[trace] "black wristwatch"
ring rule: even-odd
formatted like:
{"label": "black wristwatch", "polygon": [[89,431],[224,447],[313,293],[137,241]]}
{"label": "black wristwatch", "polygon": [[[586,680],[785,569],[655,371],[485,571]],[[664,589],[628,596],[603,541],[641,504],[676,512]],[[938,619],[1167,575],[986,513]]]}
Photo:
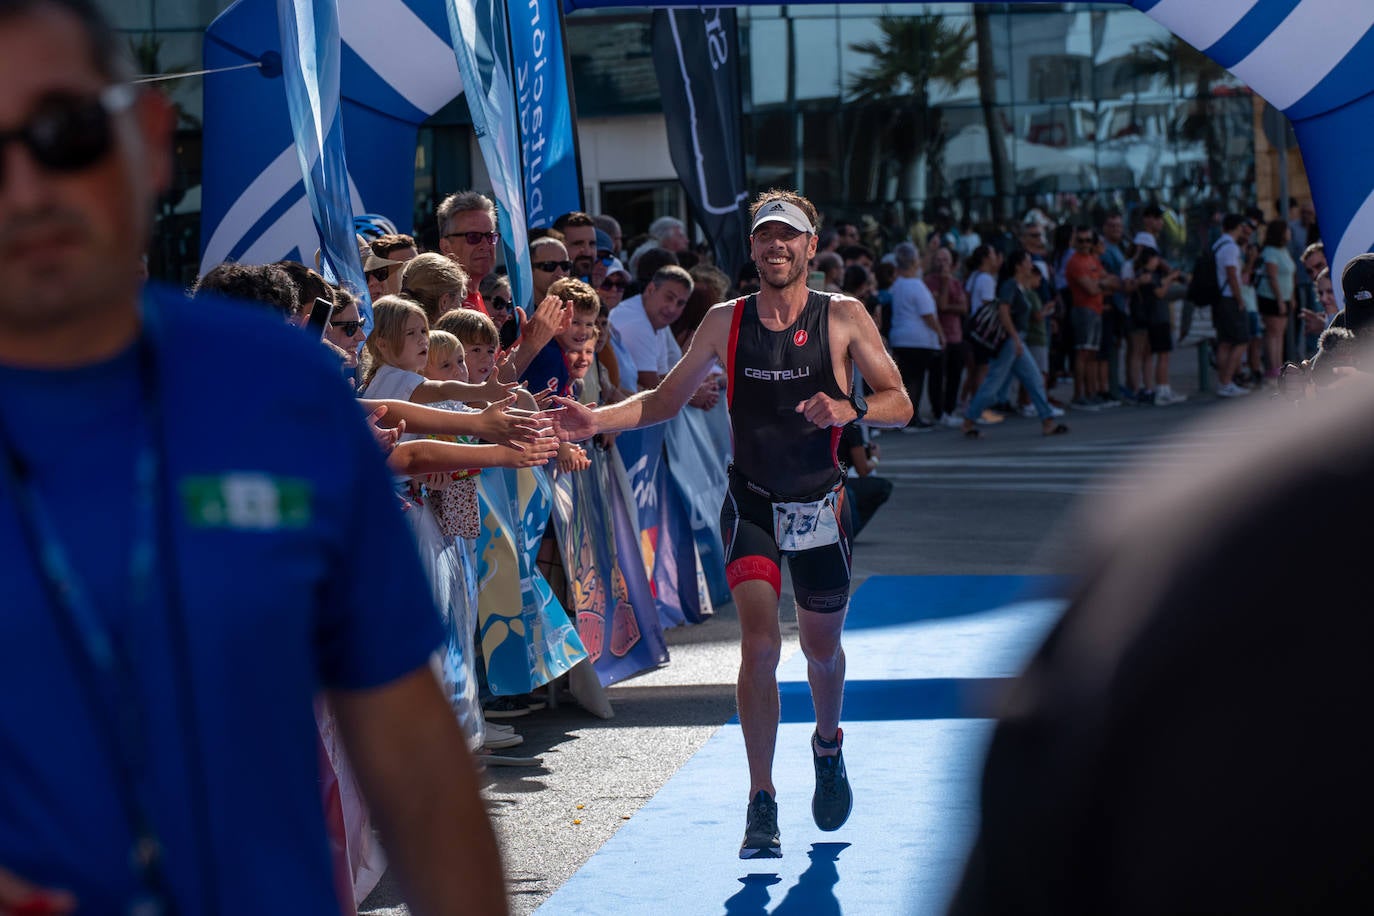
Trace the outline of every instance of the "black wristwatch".
{"label": "black wristwatch", "polygon": [[865,417],[868,411],[868,406],[866,401],[857,386],[850,393],[849,400],[857,415],[853,422],[859,422]]}

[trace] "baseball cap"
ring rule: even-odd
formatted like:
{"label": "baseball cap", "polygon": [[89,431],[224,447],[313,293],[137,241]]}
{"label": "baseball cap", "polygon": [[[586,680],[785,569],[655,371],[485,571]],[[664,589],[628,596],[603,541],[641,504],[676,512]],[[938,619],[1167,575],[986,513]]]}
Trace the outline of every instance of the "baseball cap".
{"label": "baseball cap", "polygon": [[630,272],[626,269],[618,258],[613,258],[607,268],[606,276],[608,277],[618,273],[623,275],[628,279],[632,279]]}
{"label": "baseball cap", "polygon": [[815,229],[802,209],[784,200],[778,199],[765,204],[760,208],[751,228],[751,234],[756,231],[763,223],[775,221],[781,222],[801,232],[815,234]]}
{"label": "baseball cap", "polygon": [[597,252],[609,252],[614,254],[613,242],[610,236],[604,231],[600,229],[595,229],[595,240]]}
{"label": "baseball cap", "polygon": [[1157,241],[1152,233],[1145,231],[1141,231],[1136,233],[1132,241],[1133,245],[1147,247],[1155,251],[1160,250]]}
{"label": "baseball cap", "polygon": [[1374,253],[1364,253],[1353,258],[1346,264],[1341,276],[1341,281],[1344,301],[1347,308],[1367,313],[1374,313]]}
{"label": "baseball cap", "polygon": [[405,261],[390,260],[379,256],[369,250],[363,264],[363,269],[365,273],[392,266],[403,265]]}

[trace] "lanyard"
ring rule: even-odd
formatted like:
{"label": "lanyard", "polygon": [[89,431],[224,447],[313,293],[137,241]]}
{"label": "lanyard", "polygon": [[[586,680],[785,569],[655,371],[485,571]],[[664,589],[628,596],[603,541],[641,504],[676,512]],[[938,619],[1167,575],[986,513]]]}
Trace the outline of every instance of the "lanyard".
{"label": "lanyard", "polygon": [[[136,697],[132,665],[128,653],[101,618],[32,479],[32,473],[7,430],[0,423],[0,474],[14,498],[22,528],[32,551],[62,635],[88,701],[96,726],[115,761],[121,801],[134,837],[128,862],[139,878],[144,892],[128,907],[129,916],[168,916],[175,912],[164,878],[161,847],[139,785],[138,775],[145,770],[146,734],[143,714]],[[157,397],[155,353],[146,329],[138,341],[140,408],[139,449],[135,464],[134,519],[128,578],[130,620],[140,618],[139,611],[151,607],[157,564],[161,419]]]}

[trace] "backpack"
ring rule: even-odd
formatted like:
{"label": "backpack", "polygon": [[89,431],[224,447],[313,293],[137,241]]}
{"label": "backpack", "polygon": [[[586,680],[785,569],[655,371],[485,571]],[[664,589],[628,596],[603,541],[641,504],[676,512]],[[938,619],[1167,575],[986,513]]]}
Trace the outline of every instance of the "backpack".
{"label": "backpack", "polygon": [[992,351],[998,350],[1006,338],[1006,332],[1000,318],[1000,303],[996,300],[988,300],[974,312],[970,322],[969,335],[974,341]]}
{"label": "backpack", "polygon": [[1222,290],[1217,281],[1217,269],[1216,250],[1223,242],[1224,238],[1200,253],[1195,263],[1185,297],[1196,305],[1209,307],[1219,304],[1222,298]]}

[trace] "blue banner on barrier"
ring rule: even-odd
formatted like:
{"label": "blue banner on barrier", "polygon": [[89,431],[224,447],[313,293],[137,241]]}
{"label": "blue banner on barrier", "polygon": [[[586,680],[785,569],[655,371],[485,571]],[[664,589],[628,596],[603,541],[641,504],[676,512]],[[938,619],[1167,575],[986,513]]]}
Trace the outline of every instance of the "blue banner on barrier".
{"label": "blue banner on barrier", "polygon": [[723,399],[711,410],[685,409],[673,420],[666,424],[666,444],[670,482],[689,521],[700,570],[711,605],[722,605],[732,600],[725,574],[724,548],[719,527],[720,512],[728,484],[726,469],[730,457],[729,450],[721,448],[718,435],[719,428],[723,423],[728,437],[728,417]]}
{"label": "blue banner on barrier", "polygon": [[529,228],[548,227],[561,214],[581,208],[580,176],[576,154],[570,87],[566,74],[561,16],[557,0],[507,0],[512,69],[519,117],[526,223]]}
{"label": "blue banner on barrier", "polygon": [[569,585],[569,612],[575,616],[577,630],[602,684],[607,686],[646,669],[666,663],[668,654],[654,598],[642,563],[635,524],[627,509],[622,471],[614,453],[594,449],[588,454],[593,465],[585,471],[569,473],[553,472],[556,529]]}
{"label": "blue banner on barrier", "polygon": [[486,469],[479,478],[479,496],[483,515],[481,533],[477,542],[477,572],[479,583],[479,635],[491,691],[501,695],[520,695],[559,676],[588,655],[567,614],[536,567],[535,560],[552,507],[550,486],[542,470]]}

